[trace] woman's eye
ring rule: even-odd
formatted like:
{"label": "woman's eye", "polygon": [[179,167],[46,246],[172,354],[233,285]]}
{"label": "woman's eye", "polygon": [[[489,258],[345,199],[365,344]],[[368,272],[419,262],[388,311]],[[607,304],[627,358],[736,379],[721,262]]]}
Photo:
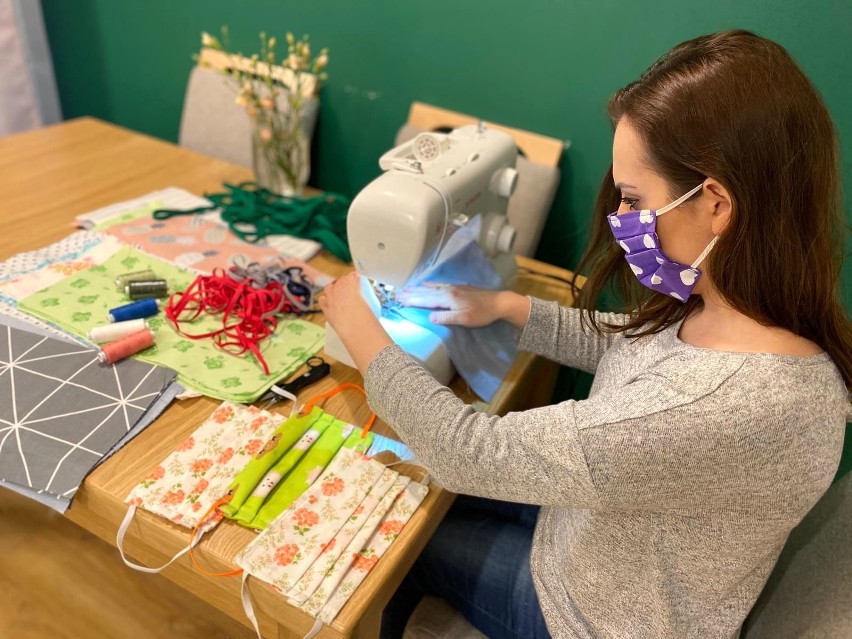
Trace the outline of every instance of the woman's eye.
{"label": "woman's eye", "polygon": [[626,204],[632,208],[635,208],[639,200],[637,199],[632,198],[622,197],[620,201]]}

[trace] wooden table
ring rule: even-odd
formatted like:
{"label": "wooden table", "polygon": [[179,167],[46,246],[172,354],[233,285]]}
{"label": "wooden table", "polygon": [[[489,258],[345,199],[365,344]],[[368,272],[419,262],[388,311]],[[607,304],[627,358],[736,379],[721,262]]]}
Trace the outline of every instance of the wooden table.
{"label": "wooden table", "polygon": [[[0,139],[0,217],[3,223],[0,259],[45,246],[68,235],[75,215],[173,185],[198,194],[222,191],[222,182],[252,179],[250,170],[90,118],[84,118]],[[123,501],[130,489],[209,415],[219,403],[207,397],[173,403],[152,425],[86,479],[67,514],[68,518],[112,544],[127,507]],[[454,496],[433,483],[428,496],[397,540],[345,606],[331,627],[324,628],[319,637],[377,637],[383,608],[451,505]],[[486,410],[495,415],[543,404],[549,400],[557,369],[554,364],[523,352]],[[125,547],[132,557],[147,565],[160,565],[188,543],[188,530],[141,510],[128,531]],[[209,578],[194,570],[185,557],[163,572],[164,576],[247,625],[239,598],[239,578]],[[314,621],[264,584],[252,579],[251,591],[264,637],[303,637]],[[229,560],[253,538],[254,533],[226,520],[200,543],[198,557],[216,572],[233,567]],[[517,288],[524,293],[568,303],[572,302],[565,286],[553,280],[522,273]],[[344,394],[329,399],[323,407],[339,418],[360,425],[370,413],[362,397]],[[332,374],[310,390],[318,393],[346,381],[362,382],[358,372],[332,360]],[[337,276],[352,267],[323,252],[311,262],[319,268]],[[541,273],[570,278],[569,272],[519,256],[519,266]],[[476,399],[458,378],[451,388],[467,402]],[[375,432],[393,436],[392,429],[378,421]],[[273,409],[286,413],[287,406]]]}

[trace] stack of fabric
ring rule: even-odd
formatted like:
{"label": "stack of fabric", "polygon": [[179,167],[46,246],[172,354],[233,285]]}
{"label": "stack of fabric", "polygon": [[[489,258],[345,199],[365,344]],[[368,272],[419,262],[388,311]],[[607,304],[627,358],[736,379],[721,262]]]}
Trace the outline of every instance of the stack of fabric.
{"label": "stack of fabric", "polygon": [[170,369],[132,360],[125,360],[110,368],[99,365],[98,351],[65,337],[57,337],[14,316],[0,314],[0,483],[10,489],[35,499],[61,512],[65,511],[86,475],[130,440],[164,410],[182,387],[173,383],[175,375]]}
{"label": "stack of fabric", "polygon": [[[283,418],[253,407],[243,407],[225,402],[206,421],[134,487],[126,499],[128,514],[116,540],[121,550],[124,534],[137,508],[143,508],[191,530],[184,552],[226,517],[263,532],[233,559],[244,572],[244,580],[250,575],[271,584],[296,605],[318,620],[318,625],[331,622],[361,582],[395,540],[427,494],[429,488],[369,457],[376,450],[373,436],[314,407],[309,413]],[[246,613],[254,619],[249,597],[245,597]],[[160,570],[137,566],[124,559],[128,565],[149,572]]]}

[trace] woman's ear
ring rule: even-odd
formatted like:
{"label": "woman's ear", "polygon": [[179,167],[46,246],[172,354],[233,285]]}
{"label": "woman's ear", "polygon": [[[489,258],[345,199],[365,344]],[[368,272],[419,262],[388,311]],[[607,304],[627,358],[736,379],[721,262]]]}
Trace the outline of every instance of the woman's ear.
{"label": "woman's ear", "polygon": [[711,217],[711,229],[713,234],[717,236],[722,234],[725,230],[730,222],[732,214],[732,201],[728,190],[719,182],[713,178],[706,178],[704,185],[704,191],[706,211]]}

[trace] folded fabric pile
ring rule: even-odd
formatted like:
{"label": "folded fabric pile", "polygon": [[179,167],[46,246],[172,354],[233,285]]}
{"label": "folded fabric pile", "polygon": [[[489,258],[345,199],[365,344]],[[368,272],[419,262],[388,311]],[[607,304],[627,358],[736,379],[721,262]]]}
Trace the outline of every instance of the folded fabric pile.
{"label": "folded fabric pile", "polygon": [[[293,373],[323,346],[324,332],[320,326],[303,320],[281,319],[275,330],[261,345],[260,349],[269,366],[269,376],[256,361],[222,352],[211,340],[189,340],[178,334],[161,313],[148,320],[148,326],[154,333],[155,346],[136,354],[135,359],[172,368],[176,371],[181,384],[211,397],[243,403],[253,402],[275,382]],[[170,291],[183,291],[195,279],[195,274],[129,247],[122,247],[103,263],[76,273],[19,301],[18,308],[54,324],[78,336],[86,336],[93,327],[104,323],[110,310],[128,301],[122,292],[116,291],[115,280],[129,271],[150,270],[166,281]],[[213,332],[221,327],[221,320],[211,316],[200,318],[194,328],[195,333]]]}
{"label": "folded fabric pile", "polygon": [[61,512],[66,510],[83,479],[93,468],[119,449],[157,416],[182,388],[172,383],[176,375],[171,370],[142,362],[126,360],[107,368],[98,361],[98,351],[67,339],[54,337],[12,316],[2,315],[0,319],[0,483],[10,489],[35,499]]}
{"label": "folded fabric pile", "polygon": [[[129,509],[116,543],[122,550],[124,534],[137,508],[143,508],[191,530],[187,547],[171,560],[190,550],[206,533],[226,518],[264,531],[234,558],[235,563],[248,574],[273,585],[321,623],[329,624],[404,527],[428,492],[427,486],[384,466],[364,453],[372,450],[373,436],[315,407],[306,414],[296,414],[286,419],[256,408],[238,406],[225,402],[206,421],[134,487],[126,499]],[[162,570],[134,565],[125,558],[125,564],[147,572]],[[244,598],[248,616],[254,618],[249,597]]]}

